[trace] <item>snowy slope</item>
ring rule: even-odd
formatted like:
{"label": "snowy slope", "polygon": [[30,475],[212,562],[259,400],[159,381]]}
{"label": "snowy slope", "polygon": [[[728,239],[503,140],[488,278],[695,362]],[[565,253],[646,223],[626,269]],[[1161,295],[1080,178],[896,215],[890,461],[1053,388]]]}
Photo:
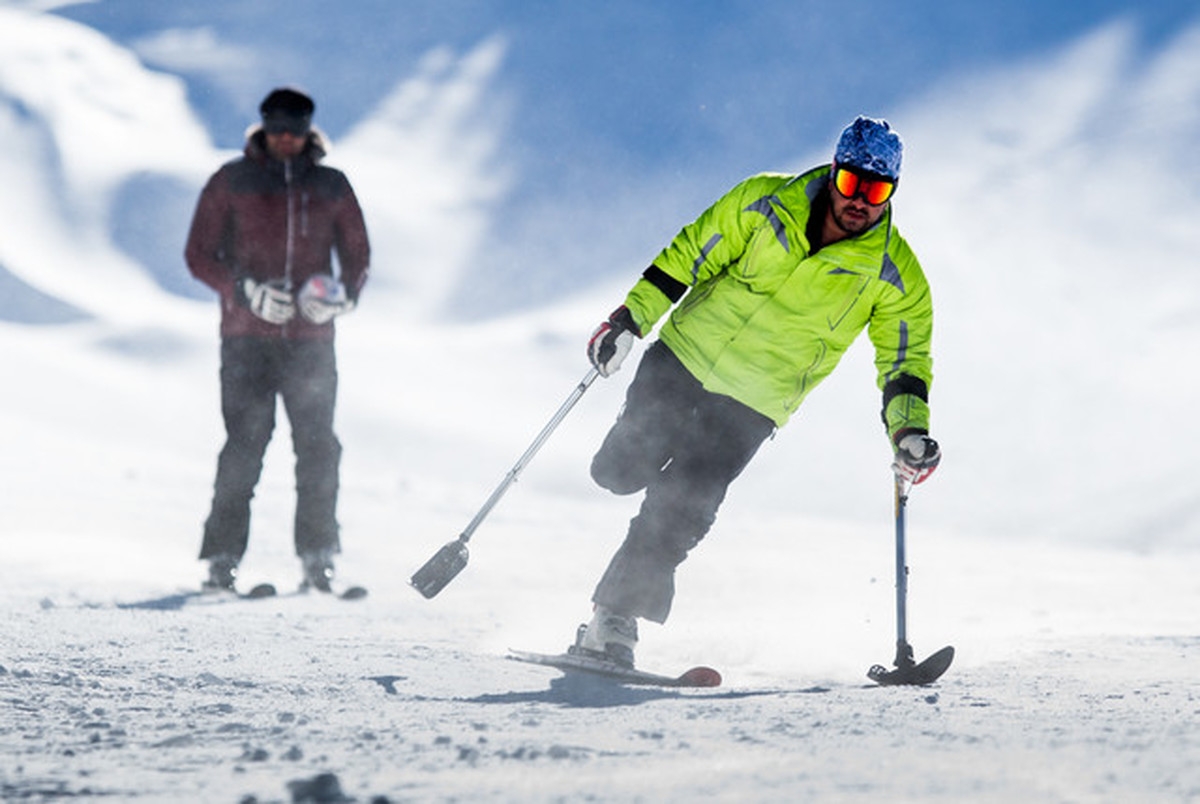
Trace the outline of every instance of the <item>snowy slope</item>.
{"label": "snowy slope", "polygon": [[[357,800],[759,800],[1187,801],[1200,796],[1196,680],[1200,502],[1189,469],[1198,426],[1188,407],[1195,393],[1197,197],[1179,155],[1197,148],[1199,29],[1187,27],[1151,59],[1137,57],[1133,29],[1114,25],[1036,61],[952,81],[888,114],[910,143],[898,216],[933,280],[939,312],[934,417],[947,462],[910,503],[910,637],[920,655],[953,643],[960,653],[947,678],[930,690],[880,690],[866,685],[865,668],[893,656],[891,497],[869,350],[859,348],[734,486],[715,531],[681,571],[677,609],[667,627],[645,627],[639,661],[656,670],[714,663],[728,685],[705,693],[609,692],[565,687],[552,672],[504,661],[504,648],[559,649],[587,613],[589,591],[638,503],[599,492],[586,477],[587,460],[619,407],[630,370],[594,386],[477,534],[470,567],[433,602],[406,588],[406,577],[465,524],[586,369],[581,343],[637,272],[550,307],[476,323],[449,323],[430,311],[481,241],[506,176],[502,144],[472,127],[499,54],[490,43],[459,59],[431,60],[338,143],[331,161],[350,172],[378,235],[374,279],[360,309],[340,325],[343,576],[373,589],[360,604],[301,597],[169,607],[203,572],[195,558],[219,443],[215,304],[169,287],[169,273],[132,257],[109,205],[137,179],[188,203],[225,153],[205,142],[177,84],[78,26],[0,7],[0,111],[11,148],[0,155],[5,227],[0,264],[17,296],[0,294],[7,365],[0,450],[6,477],[0,666],[1,797],[40,801],[86,795],[145,801],[288,801],[288,784],[332,772]],[[292,586],[290,453],[282,423],[259,492],[243,579]],[[436,243],[456,244],[443,264]],[[799,153],[797,168],[825,157]]]}
{"label": "snowy slope", "polygon": [[[115,199],[145,176],[156,175],[165,183],[203,181],[199,168],[210,157],[202,131],[186,104],[181,81],[145,71],[133,56],[91,30],[50,17],[0,7],[0,126],[6,146],[0,158],[0,179],[6,189],[0,200],[0,215],[7,224],[0,248],[0,275],[9,292],[0,301],[0,319],[38,323],[100,315],[132,326],[152,325],[160,314],[169,319],[178,310],[138,264],[113,246],[109,225]],[[43,319],[27,312],[28,299],[46,299]]]}
{"label": "snowy slope", "polygon": [[[407,575],[461,528],[567,389],[560,380],[577,349],[550,320],[469,332],[434,330],[446,357],[465,360],[480,339],[521,352],[519,384],[492,375],[489,397],[505,428],[454,428],[455,411],[472,407],[472,380],[447,381],[442,417],[415,394],[396,393],[390,413],[346,393],[341,430],[346,444],[343,577],[371,587],[367,601],[348,603],[305,596],[266,601],[173,604],[202,574],[195,555],[218,425],[203,388],[214,367],[204,352],[161,368],[154,394],[166,406],[158,416],[130,408],[116,359],[66,340],[42,344],[36,369],[54,395],[84,394],[99,421],[49,408],[8,432],[6,454],[39,454],[13,488],[0,607],[8,623],[0,665],[0,745],[10,760],[0,774],[5,797],[37,801],[84,794],[145,801],[293,801],[288,786],[331,772],[356,800],[659,800],[1184,801],[1199,792],[1195,618],[1200,599],[1195,557],[999,539],[929,528],[923,489],[910,508],[910,638],[921,657],[948,643],[958,649],[956,664],[936,688],[881,690],[865,682],[866,667],[893,658],[890,521],[862,527],[794,512],[770,516],[731,499],[717,530],[682,571],[677,609],[668,626],[643,628],[642,664],[673,673],[698,662],[718,665],[725,687],[691,693],[609,690],[565,684],[551,671],[504,661],[505,648],[561,649],[587,613],[587,594],[632,510],[586,486],[587,451],[616,406],[612,385],[595,387],[477,534],[469,567],[430,602],[405,586]],[[261,492],[243,578],[293,588],[298,572],[286,535],[291,508],[287,450],[276,443]],[[375,376],[374,360],[350,359],[343,388],[366,387]],[[431,371],[429,354],[397,348],[396,361],[416,377]],[[347,321],[343,353],[370,352]]]}

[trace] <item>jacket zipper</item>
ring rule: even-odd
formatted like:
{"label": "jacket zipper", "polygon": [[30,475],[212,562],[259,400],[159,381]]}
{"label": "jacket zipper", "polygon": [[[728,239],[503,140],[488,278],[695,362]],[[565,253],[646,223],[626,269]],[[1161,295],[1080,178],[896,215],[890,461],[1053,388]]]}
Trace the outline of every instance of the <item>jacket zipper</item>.
{"label": "jacket zipper", "polygon": [[[293,179],[292,160],[288,159],[284,161],[284,173],[286,193],[286,231],[285,254],[285,284],[288,291],[292,291],[292,279],[293,265],[295,217],[293,187]],[[290,321],[282,325],[285,336],[290,333]]]}

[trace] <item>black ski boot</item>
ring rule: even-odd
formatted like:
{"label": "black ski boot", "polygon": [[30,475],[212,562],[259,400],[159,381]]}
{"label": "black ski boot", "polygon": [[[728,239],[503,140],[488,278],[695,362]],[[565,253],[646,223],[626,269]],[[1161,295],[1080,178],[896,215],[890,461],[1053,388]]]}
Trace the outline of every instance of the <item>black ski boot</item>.
{"label": "black ski boot", "polygon": [[332,559],[332,552],[328,550],[317,550],[302,554],[301,558],[304,577],[300,588],[304,590],[311,588],[327,593],[332,592],[331,585],[334,574],[334,567]]}
{"label": "black ski boot", "polygon": [[232,555],[222,554],[209,558],[209,578],[203,582],[203,588],[207,590],[216,590],[235,591],[235,585],[239,560]]}

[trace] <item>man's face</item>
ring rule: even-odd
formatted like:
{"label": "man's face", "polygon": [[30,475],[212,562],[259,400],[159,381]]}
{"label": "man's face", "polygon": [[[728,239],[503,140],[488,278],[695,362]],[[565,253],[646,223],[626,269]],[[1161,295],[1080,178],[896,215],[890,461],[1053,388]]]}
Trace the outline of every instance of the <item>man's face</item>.
{"label": "man's face", "polygon": [[266,142],[268,153],[275,159],[281,161],[288,161],[299,155],[303,150],[306,143],[307,133],[297,134],[286,131],[276,133],[266,132]]}
{"label": "man's face", "polygon": [[[871,228],[880,220],[896,185],[892,181],[835,165],[830,182],[830,215],[836,227],[849,236],[855,236]],[[879,203],[870,203],[876,199]]]}
{"label": "man's face", "polygon": [[831,186],[830,195],[831,204],[830,211],[836,225],[850,236],[858,235],[874,226],[881,219],[888,202],[878,205],[869,205],[859,194],[852,198],[847,198]]}

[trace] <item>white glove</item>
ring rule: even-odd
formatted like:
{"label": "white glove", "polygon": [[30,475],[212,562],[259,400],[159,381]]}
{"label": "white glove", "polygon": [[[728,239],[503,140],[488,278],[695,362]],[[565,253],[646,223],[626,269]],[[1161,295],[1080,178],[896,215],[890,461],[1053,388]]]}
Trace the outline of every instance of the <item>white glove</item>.
{"label": "white glove", "polygon": [[291,320],[295,314],[295,305],[292,295],[288,290],[284,280],[279,279],[261,283],[247,277],[240,279],[236,287],[240,299],[249,310],[257,317],[272,324],[281,325]]}
{"label": "white glove", "polygon": [[609,316],[593,333],[588,343],[587,352],[590,361],[603,377],[608,377],[619,370],[621,364],[632,348],[635,336],[641,336],[629,310],[623,304]]}
{"label": "white glove", "polygon": [[893,468],[896,473],[912,484],[919,484],[929,477],[937,467],[941,459],[941,451],[937,442],[926,434],[910,434],[905,436],[898,442]]}
{"label": "white glove", "polygon": [[311,323],[318,324],[326,323],[335,317],[352,311],[355,307],[354,301],[349,298],[343,284],[329,275],[317,274],[309,278],[297,295],[297,302],[302,316]]}

